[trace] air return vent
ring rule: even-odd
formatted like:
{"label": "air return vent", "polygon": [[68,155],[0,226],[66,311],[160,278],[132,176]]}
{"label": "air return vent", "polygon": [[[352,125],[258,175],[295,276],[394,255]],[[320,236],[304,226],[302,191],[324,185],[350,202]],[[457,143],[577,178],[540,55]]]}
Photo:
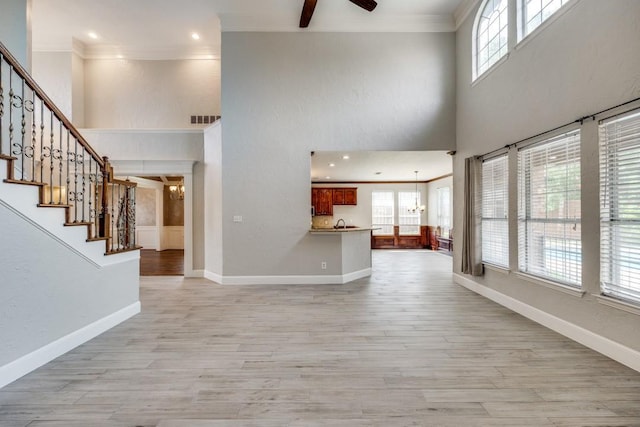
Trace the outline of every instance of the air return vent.
{"label": "air return vent", "polygon": [[213,123],[221,118],[221,116],[207,115],[191,115],[190,118],[190,123],[193,124],[209,124]]}

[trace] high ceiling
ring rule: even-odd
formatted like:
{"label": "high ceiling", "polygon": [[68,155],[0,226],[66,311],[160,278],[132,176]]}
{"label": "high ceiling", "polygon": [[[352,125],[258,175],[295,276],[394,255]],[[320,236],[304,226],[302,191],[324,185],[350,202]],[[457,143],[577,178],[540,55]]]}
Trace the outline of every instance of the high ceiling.
{"label": "high ceiling", "polygon": [[[412,182],[417,178],[414,171],[418,171],[417,181],[429,181],[452,173],[452,158],[444,151],[359,151],[352,152],[324,151],[316,151],[311,158],[311,181],[316,182],[394,182],[401,181]],[[343,158],[348,155],[348,159]]]}
{"label": "high ceiling", "polygon": [[[303,0],[45,0],[33,0],[32,21],[34,51],[52,51],[69,50],[73,46],[87,58],[112,58],[120,56],[132,59],[153,59],[220,58],[221,31],[271,31],[402,32],[455,31],[455,22],[467,11],[474,0],[378,0],[378,7],[370,14],[347,0],[319,0],[310,28],[302,30],[298,26]],[[201,37],[195,41],[191,35],[195,32]],[[98,36],[94,39],[88,35],[92,32]],[[81,43],[72,45],[73,38]]]}

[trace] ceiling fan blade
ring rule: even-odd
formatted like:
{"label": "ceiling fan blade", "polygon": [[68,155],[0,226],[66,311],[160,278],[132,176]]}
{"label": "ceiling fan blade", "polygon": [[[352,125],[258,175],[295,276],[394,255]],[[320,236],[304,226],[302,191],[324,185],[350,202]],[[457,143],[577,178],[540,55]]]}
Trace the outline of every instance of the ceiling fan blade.
{"label": "ceiling fan blade", "polygon": [[373,0],[349,0],[353,3],[366,10],[370,12],[374,10],[377,6],[377,2]]}
{"label": "ceiling fan blade", "polygon": [[299,23],[300,28],[307,28],[309,24],[313,14],[316,6],[317,0],[305,0],[302,11],[300,21],[300,25]]}

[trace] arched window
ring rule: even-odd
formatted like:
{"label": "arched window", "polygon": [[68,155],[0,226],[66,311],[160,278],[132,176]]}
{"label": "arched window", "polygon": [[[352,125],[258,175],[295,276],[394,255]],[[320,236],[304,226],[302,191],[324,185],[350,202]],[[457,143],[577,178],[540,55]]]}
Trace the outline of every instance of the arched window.
{"label": "arched window", "polygon": [[519,30],[519,41],[532,32],[570,0],[521,0],[519,11],[519,17],[520,21]]}
{"label": "arched window", "polygon": [[481,6],[475,22],[473,34],[474,56],[474,61],[473,78],[474,80],[486,71],[502,57],[508,52],[508,0],[485,0]]}

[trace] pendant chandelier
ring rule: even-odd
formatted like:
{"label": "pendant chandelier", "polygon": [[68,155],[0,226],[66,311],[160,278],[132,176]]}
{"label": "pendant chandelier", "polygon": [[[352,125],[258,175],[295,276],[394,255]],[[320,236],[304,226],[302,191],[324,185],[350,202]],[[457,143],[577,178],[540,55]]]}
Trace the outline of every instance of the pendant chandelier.
{"label": "pendant chandelier", "polygon": [[415,204],[412,206],[408,208],[408,212],[412,213],[416,213],[417,212],[421,213],[425,211],[425,205],[419,205],[418,196],[418,171],[414,171],[415,175]]}
{"label": "pendant chandelier", "polygon": [[169,186],[170,194],[170,198],[173,200],[184,200],[184,195],[185,189],[184,182],[180,180],[180,184],[174,184]]}

